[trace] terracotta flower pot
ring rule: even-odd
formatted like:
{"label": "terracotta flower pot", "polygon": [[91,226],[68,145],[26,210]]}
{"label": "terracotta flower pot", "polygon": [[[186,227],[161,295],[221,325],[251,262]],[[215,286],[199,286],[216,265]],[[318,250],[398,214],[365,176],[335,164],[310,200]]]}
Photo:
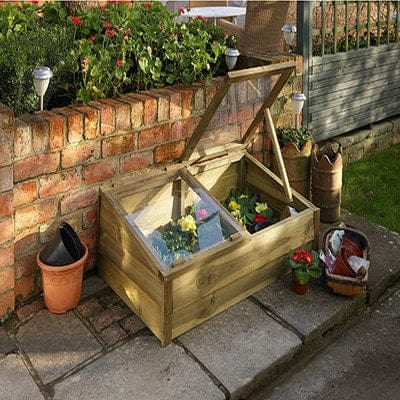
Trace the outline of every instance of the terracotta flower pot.
{"label": "terracotta flower pot", "polygon": [[355,278],[356,274],[355,273],[348,262],[348,257],[355,254],[351,254],[347,248],[342,246],[340,249],[335,261],[333,273],[337,275],[347,276]]}
{"label": "terracotta flower pot", "polygon": [[42,284],[45,304],[50,312],[58,314],[67,312],[69,310],[76,307],[79,304],[82,286],[83,274],[84,266],[88,256],[88,249],[86,245],[82,244],[85,251],[83,257],[76,261],[70,264],[62,266],[52,266],[43,263],[40,258],[40,252],[37,254],[36,261],[41,270]]}
{"label": "terracotta flower pot", "polygon": [[340,219],[342,179],[342,171],[343,167],[342,156],[342,148],[340,143],[330,141],[324,144],[320,144],[314,143],[312,149],[311,161],[312,179],[312,200],[313,204],[320,208],[320,221],[328,223],[334,223]]}
{"label": "terracotta flower pot", "polygon": [[[310,186],[311,164],[311,158],[312,142],[308,140],[300,151],[294,143],[286,143],[281,149],[282,157],[286,166],[286,170],[291,187],[301,194],[305,199],[310,199]],[[273,153],[272,164],[272,170],[276,175],[280,176],[277,160]]]}
{"label": "terracotta flower pot", "polygon": [[298,294],[303,295],[307,293],[309,288],[309,284],[300,284],[297,279],[294,271],[292,269],[292,288],[294,292]]}

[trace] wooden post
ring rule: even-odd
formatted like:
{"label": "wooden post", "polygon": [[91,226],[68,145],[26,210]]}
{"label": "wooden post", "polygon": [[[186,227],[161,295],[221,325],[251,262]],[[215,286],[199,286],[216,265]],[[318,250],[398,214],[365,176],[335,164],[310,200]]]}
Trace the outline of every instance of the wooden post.
{"label": "wooden post", "polygon": [[285,166],[283,160],[279,144],[275,129],[272,118],[271,113],[269,108],[266,108],[265,113],[266,121],[269,132],[270,130],[274,153],[277,161],[280,174],[283,182],[285,194],[289,203],[293,201],[292,193],[287,174]]}

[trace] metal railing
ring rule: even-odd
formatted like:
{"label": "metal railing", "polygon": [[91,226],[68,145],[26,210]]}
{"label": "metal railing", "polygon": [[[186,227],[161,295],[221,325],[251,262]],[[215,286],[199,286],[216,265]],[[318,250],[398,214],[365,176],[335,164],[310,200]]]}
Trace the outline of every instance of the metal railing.
{"label": "metal railing", "polygon": [[364,48],[399,41],[400,29],[400,20],[399,11],[400,1],[361,1],[348,0],[344,1],[325,1],[311,2],[312,10],[312,20],[313,24],[312,29],[312,54],[320,56]]}

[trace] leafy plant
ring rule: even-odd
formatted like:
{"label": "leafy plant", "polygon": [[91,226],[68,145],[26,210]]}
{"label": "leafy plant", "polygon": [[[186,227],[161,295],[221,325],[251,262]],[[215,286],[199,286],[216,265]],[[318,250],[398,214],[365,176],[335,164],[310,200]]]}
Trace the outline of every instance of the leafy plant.
{"label": "leafy plant", "polygon": [[288,262],[290,267],[294,272],[296,278],[301,285],[308,284],[310,277],[318,278],[321,274],[321,267],[320,267],[318,254],[314,249],[310,252],[299,249],[295,250],[290,250]]}
{"label": "leafy plant", "polygon": [[232,188],[228,196],[222,203],[239,222],[248,229],[249,232],[254,233],[276,222],[273,210],[264,202],[260,202],[258,191],[247,188],[242,192],[241,192],[236,189]]}
{"label": "leafy plant", "polygon": [[75,27],[78,40],[77,47],[71,53],[78,67],[75,71],[76,79],[79,87],[77,99],[85,103],[92,99],[115,96],[130,90],[140,90],[177,83],[192,84],[195,80],[204,79],[209,80],[218,70],[224,49],[223,29],[196,19],[187,24],[175,24],[175,14],[170,13],[160,2],[135,3],[132,8],[120,5],[84,10],[71,20]]}
{"label": "leafy plant", "polygon": [[228,48],[236,48],[238,43],[238,36],[235,34],[230,34],[232,35],[228,35],[226,40],[226,44]]}
{"label": "leafy plant", "polygon": [[212,246],[228,238],[232,230],[227,226],[225,222],[220,220],[218,213],[213,207],[209,207],[205,202],[200,201],[196,204],[187,207],[184,214],[178,220],[172,220],[165,225],[158,228],[149,235],[149,240],[152,246],[163,263],[166,267],[170,267],[175,261],[186,258],[199,251]]}
{"label": "leafy plant", "polygon": [[[13,108],[16,114],[33,111],[36,100],[31,75],[35,66],[46,65],[52,69],[54,76],[45,97],[47,108],[69,104],[73,101],[85,103],[91,100],[118,96],[123,93],[180,83],[189,85],[198,80],[210,81],[212,77],[224,72],[223,56],[225,51],[225,40],[222,28],[195,18],[188,23],[179,24],[175,22],[175,15],[159,2],[137,2],[131,7],[121,4],[108,4],[103,7],[73,7],[75,15],[69,15],[61,2],[45,2],[41,5],[24,2],[20,5],[10,2],[0,7],[0,47],[6,50],[0,54],[0,64],[5,68],[0,72],[3,82],[1,88],[0,101]],[[16,71],[11,70],[13,65],[17,66]]]}
{"label": "leafy plant", "polygon": [[289,126],[285,126],[279,127],[277,129],[278,138],[280,146],[283,147],[285,144],[292,143],[297,146],[298,149],[301,150],[307,141],[311,140],[312,142],[312,137],[311,133],[307,128],[303,127],[296,128]]}
{"label": "leafy plant", "polygon": [[12,108],[17,115],[32,112],[38,108],[38,98],[33,86],[32,74],[35,67],[42,65],[49,66],[55,75],[44,98],[45,105],[51,103],[53,107],[71,103],[73,99],[69,89],[72,78],[68,61],[65,56],[68,52],[72,41],[72,36],[66,28],[61,26],[43,26],[35,23],[29,30],[9,34],[7,38],[0,40],[2,50],[0,54],[0,101]]}

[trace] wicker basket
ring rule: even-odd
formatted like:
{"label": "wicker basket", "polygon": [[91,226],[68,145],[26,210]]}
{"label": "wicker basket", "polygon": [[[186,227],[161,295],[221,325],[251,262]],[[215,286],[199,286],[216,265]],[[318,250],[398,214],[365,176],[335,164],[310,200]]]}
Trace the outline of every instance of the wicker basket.
{"label": "wicker basket", "polygon": [[[368,272],[362,279],[355,277],[334,274],[330,272],[327,266],[325,264],[325,272],[326,284],[333,289],[334,292],[345,296],[356,296],[366,289],[368,281]],[[324,246],[323,250],[326,255],[327,253],[329,241],[334,231],[338,230],[342,230],[346,233],[352,233],[360,236],[366,245],[363,251],[363,258],[369,261],[369,254],[370,248],[368,240],[363,233],[355,229],[347,227],[334,227],[327,230],[324,234],[324,240],[323,242]]]}

